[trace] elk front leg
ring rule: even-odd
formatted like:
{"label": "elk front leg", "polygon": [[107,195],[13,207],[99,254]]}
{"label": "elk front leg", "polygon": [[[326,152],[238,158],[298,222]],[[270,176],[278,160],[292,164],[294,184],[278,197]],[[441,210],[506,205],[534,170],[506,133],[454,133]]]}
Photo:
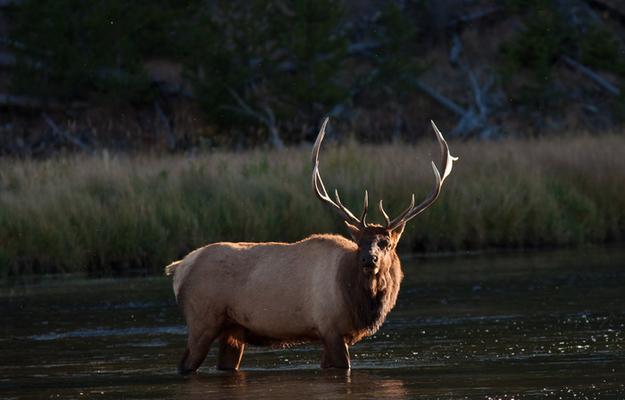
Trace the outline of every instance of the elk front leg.
{"label": "elk front leg", "polygon": [[221,337],[219,350],[217,368],[220,370],[238,370],[241,362],[245,346],[245,343],[238,341],[235,337]]}
{"label": "elk front leg", "polygon": [[323,346],[324,346],[321,364],[321,368],[329,368],[350,369],[350,359],[348,347],[342,336],[331,336],[323,338]]}

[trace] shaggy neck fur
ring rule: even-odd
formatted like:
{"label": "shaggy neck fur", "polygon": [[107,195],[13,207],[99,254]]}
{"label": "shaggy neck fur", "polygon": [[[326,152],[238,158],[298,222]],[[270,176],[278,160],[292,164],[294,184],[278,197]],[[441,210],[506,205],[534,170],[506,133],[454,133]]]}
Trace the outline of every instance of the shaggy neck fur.
{"label": "shaggy neck fur", "polygon": [[356,253],[349,253],[343,257],[339,270],[339,280],[342,286],[343,299],[351,315],[352,331],[345,337],[349,345],[353,344],[365,337],[374,334],[381,326],[390,310],[394,307],[403,275],[399,259],[395,253],[390,268],[386,269],[375,276],[366,273],[358,266]]}

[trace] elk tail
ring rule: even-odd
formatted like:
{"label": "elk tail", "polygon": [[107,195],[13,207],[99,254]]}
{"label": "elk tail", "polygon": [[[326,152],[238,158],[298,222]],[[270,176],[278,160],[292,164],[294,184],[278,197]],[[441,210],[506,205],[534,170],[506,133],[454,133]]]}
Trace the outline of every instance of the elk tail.
{"label": "elk tail", "polygon": [[165,267],[165,275],[169,276],[173,275],[176,269],[182,262],[182,260],[178,260],[178,261],[173,262]]}

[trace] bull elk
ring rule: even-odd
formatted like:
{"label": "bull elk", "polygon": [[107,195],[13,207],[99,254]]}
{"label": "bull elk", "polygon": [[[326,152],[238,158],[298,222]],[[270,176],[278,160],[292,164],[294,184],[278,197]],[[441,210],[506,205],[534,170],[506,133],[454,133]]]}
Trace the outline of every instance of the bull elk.
{"label": "bull elk", "polygon": [[235,243],[219,242],[200,248],[166,267],[166,275],[173,275],[173,288],[178,303],[182,309],[188,329],[187,346],[178,368],[181,374],[193,373],[203,362],[213,341],[219,338],[218,370],[235,370],[239,368],[246,344],[282,347],[312,341],[321,341],[323,348],[321,368],[350,368],[349,346],[376,332],[395,303],[403,276],[396,248],[407,222],[428,208],[438,198],[445,178],[450,174],[455,157],[451,156],[446,141],[436,126],[432,123],[442,154],[442,177],[433,161],[435,184],[427,198],[416,206],[413,193],[410,205],[394,219],[389,218],[380,200],[379,208],[386,225],[367,223],[368,195],[365,190],[364,209],[359,219],[343,205],[336,190],[334,201],[327,193],[319,171],[319,154],[328,121],[326,117],[312,149],[312,187],[317,197],[344,220],[352,240],[334,234],[316,234],[295,243]]}

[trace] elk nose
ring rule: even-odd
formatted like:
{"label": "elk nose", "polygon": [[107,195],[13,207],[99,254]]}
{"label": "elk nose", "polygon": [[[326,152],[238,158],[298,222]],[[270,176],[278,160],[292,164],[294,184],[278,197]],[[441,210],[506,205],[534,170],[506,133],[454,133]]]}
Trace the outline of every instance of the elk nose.
{"label": "elk nose", "polygon": [[368,254],[370,255],[363,255],[361,258],[361,262],[366,265],[369,264],[373,264],[377,263],[378,259],[378,256],[376,255]]}

